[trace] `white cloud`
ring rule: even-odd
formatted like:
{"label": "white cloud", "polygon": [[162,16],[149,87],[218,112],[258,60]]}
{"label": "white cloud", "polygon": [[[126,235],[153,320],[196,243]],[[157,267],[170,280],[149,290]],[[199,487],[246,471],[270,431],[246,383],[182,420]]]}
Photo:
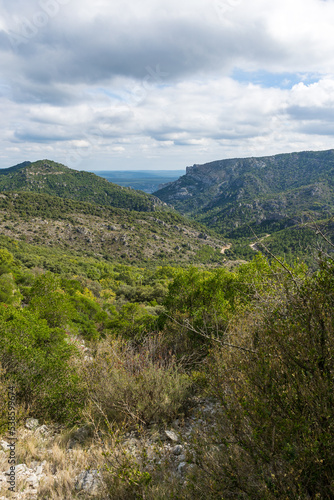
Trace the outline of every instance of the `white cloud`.
{"label": "white cloud", "polygon": [[[269,154],[297,149],[324,149],[332,146],[334,113],[334,2],[318,0],[253,0],[249,3],[244,0],[172,0],[167,4],[159,0],[146,0],[142,2],[69,0],[42,0],[38,2],[18,0],[0,4],[0,39],[1,63],[0,98],[1,166],[5,167],[27,159],[37,159],[52,155],[52,159],[71,162],[75,167],[108,168],[181,168],[185,165],[224,157]],[[237,80],[232,71],[236,69],[267,74],[256,83]],[[11,44],[7,33],[20,35],[23,41],[16,46]],[[271,82],[276,74],[281,75],[281,87]],[[41,13],[45,13],[43,25]]]}

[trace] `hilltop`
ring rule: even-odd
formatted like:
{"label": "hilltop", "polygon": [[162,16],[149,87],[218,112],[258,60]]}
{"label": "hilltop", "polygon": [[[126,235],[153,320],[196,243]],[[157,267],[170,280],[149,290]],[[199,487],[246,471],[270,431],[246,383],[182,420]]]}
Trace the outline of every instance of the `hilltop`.
{"label": "hilltop", "polygon": [[41,160],[32,163],[27,161],[7,169],[0,170],[0,192],[15,191],[26,191],[47,194],[75,200],[95,203],[107,206],[125,208],[130,210],[143,211],[154,211],[156,207],[160,207],[164,205],[159,199],[147,194],[114,184],[92,173],[71,169],[61,164],[48,160]]}
{"label": "hilltop", "polygon": [[253,225],[262,234],[274,232],[295,224],[305,211],[310,212],[315,219],[326,218],[334,211],[334,150],[327,151],[290,153],[256,158],[240,158],[215,161],[205,164],[188,167],[185,175],[154,193],[158,197],[165,202],[172,205],[182,213],[195,218],[231,238],[238,238],[249,234],[248,226]]}

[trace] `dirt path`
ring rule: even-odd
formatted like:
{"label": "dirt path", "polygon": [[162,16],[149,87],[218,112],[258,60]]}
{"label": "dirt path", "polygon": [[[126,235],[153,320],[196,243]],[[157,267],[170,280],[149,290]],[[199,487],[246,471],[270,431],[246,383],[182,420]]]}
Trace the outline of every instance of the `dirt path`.
{"label": "dirt path", "polygon": [[261,238],[256,242],[249,245],[249,246],[253,251],[257,251],[256,245],[262,241],[270,236],[270,234],[267,234]]}
{"label": "dirt path", "polygon": [[232,245],[230,244],[225,245],[227,246],[223,246],[220,253],[223,254],[224,254],[226,250],[230,249]]}

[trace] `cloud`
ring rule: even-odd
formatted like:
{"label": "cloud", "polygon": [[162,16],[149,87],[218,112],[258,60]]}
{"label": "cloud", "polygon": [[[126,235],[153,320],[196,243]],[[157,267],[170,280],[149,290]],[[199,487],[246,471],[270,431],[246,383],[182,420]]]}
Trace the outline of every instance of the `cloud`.
{"label": "cloud", "polygon": [[128,1],[47,0],[31,1],[17,0],[0,4],[0,85],[2,166],[21,161],[15,148],[19,144],[23,155],[54,155],[54,159],[67,158],[86,167],[91,157],[96,162],[115,159],[125,165],[145,166],[155,159],[164,167],[183,168],[190,155],[196,163],[230,155],[269,154],[299,147],[309,149],[311,135],[315,146],[327,148],[331,140],[334,103],[334,2],[318,0],[271,0],[211,0],[171,0],[168,5],[160,0]]}

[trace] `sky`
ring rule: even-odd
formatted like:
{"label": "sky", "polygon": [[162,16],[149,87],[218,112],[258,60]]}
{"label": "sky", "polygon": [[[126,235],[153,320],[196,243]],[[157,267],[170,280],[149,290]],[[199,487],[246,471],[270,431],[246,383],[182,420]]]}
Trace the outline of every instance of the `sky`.
{"label": "sky", "polygon": [[27,160],[50,159],[79,170],[171,170],[227,158],[261,156],[293,151],[333,149],[334,142],[334,0],[168,0],[142,0],[138,2],[122,0],[0,0],[0,167],[5,168]]}

